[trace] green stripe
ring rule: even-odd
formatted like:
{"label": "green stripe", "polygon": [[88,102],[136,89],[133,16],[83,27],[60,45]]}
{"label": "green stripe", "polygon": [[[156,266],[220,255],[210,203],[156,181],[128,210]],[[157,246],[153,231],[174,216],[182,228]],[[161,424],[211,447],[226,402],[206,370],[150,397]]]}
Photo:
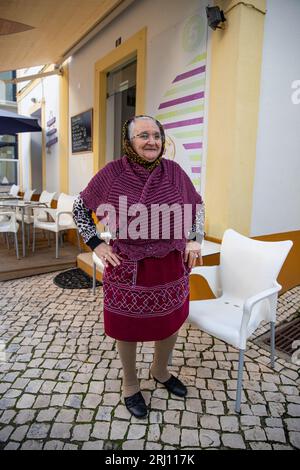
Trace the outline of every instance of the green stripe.
{"label": "green stripe", "polygon": [[202,80],[195,80],[195,81],[188,84],[182,85],[172,89],[167,92],[166,92],[164,96],[168,96],[173,95],[179,92],[182,92],[194,89],[204,85],[205,82],[204,79],[200,79]]}
{"label": "green stripe", "polygon": [[192,179],[192,183],[196,186],[200,185],[200,177],[196,179],[197,178],[194,178]]}
{"label": "green stripe", "polygon": [[190,64],[194,64],[205,59],[206,57],[206,53],[202,53],[204,54],[201,54],[195,57],[189,64],[190,66]]}
{"label": "green stripe", "polygon": [[156,118],[159,120],[167,119],[172,117],[179,116],[185,114],[193,113],[204,109],[204,105],[203,104],[201,105],[193,106],[185,108],[182,108],[176,111],[171,111],[169,112],[156,115]]}
{"label": "green stripe", "polygon": [[198,129],[200,130],[190,131],[181,132],[173,134],[174,136],[174,137],[178,138],[195,137],[201,136],[203,135],[203,131],[202,129]]}
{"label": "green stripe", "polygon": [[200,154],[196,154],[192,155],[189,155],[189,159],[192,161],[200,161],[202,157],[202,155]]}

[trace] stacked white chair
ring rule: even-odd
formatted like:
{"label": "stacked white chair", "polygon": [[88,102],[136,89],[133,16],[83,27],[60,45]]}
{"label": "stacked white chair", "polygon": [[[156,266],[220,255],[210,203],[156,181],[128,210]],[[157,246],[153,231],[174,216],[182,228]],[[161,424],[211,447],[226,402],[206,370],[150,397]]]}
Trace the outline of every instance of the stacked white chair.
{"label": "stacked white chair", "polygon": [[16,253],[17,259],[19,259],[19,253],[18,246],[17,233],[19,228],[19,224],[17,223],[16,218],[15,212],[11,211],[4,211],[6,212],[1,212],[0,225],[0,233],[4,233],[6,234],[10,233],[14,233],[14,237]]}
{"label": "stacked white chair", "polygon": [[58,199],[57,205],[56,209],[47,208],[43,209],[43,213],[48,214],[52,220],[40,220],[39,213],[40,215],[40,209],[34,209],[33,236],[32,252],[36,251],[35,250],[35,231],[37,228],[43,230],[47,230],[56,234],[56,258],[59,258],[59,233],[66,230],[71,229],[75,229],[77,234],[78,244],[80,250],[80,243],[78,231],[77,227],[74,221],[72,212],[74,201],[76,198],[76,196],[66,195],[68,194],[61,193]]}
{"label": "stacked white chair", "polygon": [[14,196],[14,197],[18,196],[19,189],[20,189],[18,185],[13,184],[10,189],[9,194],[10,196]]}
{"label": "stacked white chair", "polygon": [[[34,219],[33,214],[33,209],[30,207],[26,207],[24,215],[24,222],[28,228],[28,245],[30,238],[30,225],[33,224]],[[56,192],[51,193],[45,190],[41,194],[38,202],[46,205],[44,207],[51,208],[51,203],[55,196]],[[25,191],[23,199],[26,202],[30,201],[33,194],[36,190],[29,190]],[[47,215],[42,211],[44,209],[36,208],[39,220],[47,221]],[[16,217],[19,222],[22,221],[22,213],[21,209],[17,208],[16,211]]]}
{"label": "stacked white chair", "polygon": [[36,190],[37,189],[29,190],[31,189],[27,189],[24,193],[23,197],[23,201],[26,202],[27,202],[31,201],[32,197],[32,196]]}
{"label": "stacked white chair", "polygon": [[230,229],[225,231],[221,247],[220,265],[196,267],[192,269],[191,275],[195,274],[204,277],[217,299],[190,301],[190,311],[187,321],[201,330],[231,345],[239,350],[239,359],[235,411],[240,413],[244,356],[247,340],[254,332],[263,320],[270,322],[271,326],[271,366],[274,367],[275,334],[276,311],[278,292],[282,289],[276,280],[283,264],[293,244],[291,241],[266,242],[250,239]]}

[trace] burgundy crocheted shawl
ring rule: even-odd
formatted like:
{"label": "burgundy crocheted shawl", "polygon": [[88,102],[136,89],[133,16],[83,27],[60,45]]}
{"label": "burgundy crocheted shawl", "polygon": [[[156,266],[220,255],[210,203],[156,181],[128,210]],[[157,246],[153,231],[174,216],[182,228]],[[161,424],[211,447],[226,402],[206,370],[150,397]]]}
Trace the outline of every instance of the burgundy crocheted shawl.
{"label": "burgundy crocheted shawl", "polygon": [[[138,163],[132,161],[126,155],[118,160],[109,163],[94,176],[88,185],[80,194],[87,208],[95,212],[100,220],[104,216],[97,211],[100,205],[109,204],[113,206],[117,214],[116,223],[117,229],[116,238],[113,244],[113,251],[125,255],[132,260],[139,260],[150,256],[163,257],[175,249],[184,251],[187,241],[186,234],[182,232],[181,238],[174,238],[177,221],[171,216],[170,234],[166,237],[161,230],[162,218],[160,218],[158,227],[159,237],[151,238],[151,212],[150,207],[154,204],[166,204],[170,205],[177,203],[183,208],[186,203],[192,206],[190,225],[190,229],[195,219],[196,213],[203,200],[184,171],[177,163],[163,157],[158,165],[150,172]],[[127,197],[127,208],[138,203],[143,204],[148,210],[147,216],[149,229],[147,238],[132,239],[129,235],[124,239],[124,226],[126,231],[135,218],[119,210],[119,196]]]}

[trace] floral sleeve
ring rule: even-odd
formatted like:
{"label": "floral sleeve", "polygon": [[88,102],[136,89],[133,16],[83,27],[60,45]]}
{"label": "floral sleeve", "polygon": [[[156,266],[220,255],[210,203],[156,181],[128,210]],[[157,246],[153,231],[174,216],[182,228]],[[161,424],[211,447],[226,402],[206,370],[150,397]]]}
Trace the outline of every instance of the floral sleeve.
{"label": "floral sleeve", "polygon": [[82,198],[79,196],[74,200],[73,211],[73,217],[76,224],[78,228],[78,230],[84,241],[91,249],[95,249],[99,244],[103,242],[98,236],[96,226],[92,217],[92,211],[87,208],[84,203]]}

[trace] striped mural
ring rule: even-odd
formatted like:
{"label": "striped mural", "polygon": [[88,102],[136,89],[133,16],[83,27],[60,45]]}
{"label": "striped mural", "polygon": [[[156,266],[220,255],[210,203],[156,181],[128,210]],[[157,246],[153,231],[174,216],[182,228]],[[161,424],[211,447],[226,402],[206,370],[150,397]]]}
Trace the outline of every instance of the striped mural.
{"label": "striped mural", "polygon": [[170,89],[164,94],[162,103],[160,103],[156,117],[163,125],[167,135],[166,156],[168,158],[175,159],[180,164],[184,163],[183,167],[189,170],[189,174],[197,190],[200,190],[200,182],[203,142],[204,91],[205,87],[206,53],[197,56],[188,64],[183,72],[176,76],[171,85]]}

